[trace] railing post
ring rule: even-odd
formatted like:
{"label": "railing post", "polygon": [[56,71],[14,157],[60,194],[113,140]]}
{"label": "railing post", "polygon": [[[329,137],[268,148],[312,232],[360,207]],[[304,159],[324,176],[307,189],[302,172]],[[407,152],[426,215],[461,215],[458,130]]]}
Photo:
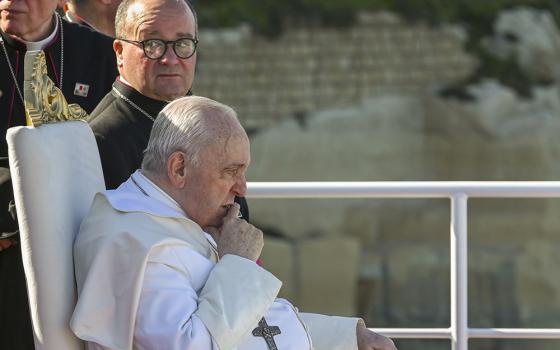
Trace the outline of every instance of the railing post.
{"label": "railing post", "polygon": [[450,252],[451,306],[451,341],[453,350],[468,350],[468,285],[467,232],[467,216],[468,212],[467,205],[467,195],[463,193],[455,193],[451,198]]}

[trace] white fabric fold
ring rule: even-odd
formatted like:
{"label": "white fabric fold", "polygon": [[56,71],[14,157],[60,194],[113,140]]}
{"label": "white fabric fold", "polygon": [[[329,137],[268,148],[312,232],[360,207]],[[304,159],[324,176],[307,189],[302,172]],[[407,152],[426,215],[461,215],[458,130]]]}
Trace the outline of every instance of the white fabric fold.
{"label": "white fabric fold", "polygon": [[319,314],[307,313],[298,313],[308,327],[308,330],[312,340],[314,350],[338,350],[357,349],[357,341],[356,334],[357,324],[362,319],[356,318],[333,316],[327,316]]}
{"label": "white fabric fold", "polygon": [[[133,328],[145,269],[151,250],[160,246],[186,246],[206,257],[217,260],[217,253],[208,241],[205,234],[197,224],[190,220],[176,215],[172,209],[159,203],[153,205],[162,207],[161,216],[147,215],[140,208],[150,207],[149,198],[139,192],[117,190],[113,194],[116,202],[128,199],[130,204],[136,211],[119,211],[112,207],[105,194],[98,193],[95,198],[90,213],[83,222],[74,246],[75,271],[79,298],[70,325],[75,334],[81,339],[98,343],[109,348],[120,349],[131,349],[133,338]],[[127,182],[127,187],[133,187]]]}

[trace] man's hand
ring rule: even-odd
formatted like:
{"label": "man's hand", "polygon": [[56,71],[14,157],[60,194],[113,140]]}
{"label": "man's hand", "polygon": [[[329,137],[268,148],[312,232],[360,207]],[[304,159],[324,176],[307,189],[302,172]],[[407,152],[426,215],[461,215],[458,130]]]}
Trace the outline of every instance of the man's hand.
{"label": "man's hand", "polygon": [[359,350],[397,350],[397,349],[392,340],[367,329],[363,322],[359,322],[357,326],[357,341]]}
{"label": "man's hand", "polygon": [[230,208],[224,218],[221,226],[218,231],[208,228],[207,231],[213,235],[217,242],[218,254],[220,258],[227,254],[231,254],[241,256],[254,261],[258,259],[261,253],[264,243],[263,235],[262,231],[257,228],[238,216],[240,208],[239,204],[234,203]]}

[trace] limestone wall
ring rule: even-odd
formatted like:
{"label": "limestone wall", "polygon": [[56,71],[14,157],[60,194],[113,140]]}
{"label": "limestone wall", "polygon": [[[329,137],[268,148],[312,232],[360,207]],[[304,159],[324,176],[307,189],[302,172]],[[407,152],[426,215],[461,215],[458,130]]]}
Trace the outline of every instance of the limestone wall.
{"label": "limestone wall", "polygon": [[201,30],[197,73],[194,90],[197,94],[213,98],[234,106],[246,127],[255,128],[273,125],[283,119],[304,116],[313,111],[352,104],[366,97],[383,93],[405,93],[422,91],[431,86],[444,84],[463,78],[471,72],[477,62],[462,50],[464,36],[461,30],[451,27],[434,29],[421,24],[412,25],[404,23],[396,16],[386,13],[362,14],[357,25],[347,29],[303,28],[289,29],[279,38],[272,40],[256,36],[246,27],[221,30]]}

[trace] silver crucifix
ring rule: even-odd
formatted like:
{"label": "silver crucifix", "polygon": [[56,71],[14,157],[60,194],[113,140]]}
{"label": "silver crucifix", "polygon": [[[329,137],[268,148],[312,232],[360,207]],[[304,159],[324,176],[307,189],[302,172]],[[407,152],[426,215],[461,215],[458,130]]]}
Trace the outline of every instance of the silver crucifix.
{"label": "silver crucifix", "polygon": [[278,350],[273,337],[277,335],[281,334],[280,328],[276,326],[269,326],[263,316],[259,322],[258,326],[252,331],[252,335],[256,337],[263,337],[266,343],[269,350]]}

